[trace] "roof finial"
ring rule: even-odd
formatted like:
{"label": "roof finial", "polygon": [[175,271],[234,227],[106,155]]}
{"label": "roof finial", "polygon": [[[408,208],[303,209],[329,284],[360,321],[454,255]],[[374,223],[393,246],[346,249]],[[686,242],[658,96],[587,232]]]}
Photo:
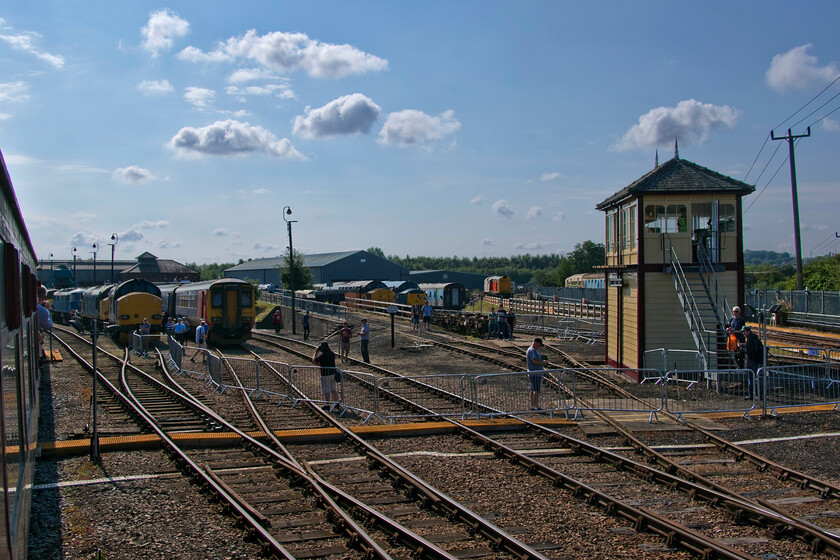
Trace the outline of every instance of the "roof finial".
{"label": "roof finial", "polygon": [[678,140],[675,136],[675,156],[674,154],[675,159],[679,159]]}
{"label": "roof finial", "polygon": [[655,169],[659,167],[658,154],[658,149],[656,149],[655,158]]}

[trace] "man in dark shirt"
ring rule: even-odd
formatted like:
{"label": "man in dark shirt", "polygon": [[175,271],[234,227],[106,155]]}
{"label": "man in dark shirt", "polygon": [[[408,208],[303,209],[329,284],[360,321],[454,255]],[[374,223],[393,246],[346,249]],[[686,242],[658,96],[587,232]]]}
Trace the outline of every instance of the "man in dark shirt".
{"label": "man in dark shirt", "polygon": [[[320,366],[320,382],[325,401],[330,402],[338,402],[339,399],[336,376],[337,371],[335,361],[335,355],[330,348],[327,342],[322,342],[317,349],[312,359],[312,362]],[[323,407],[328,410],[328,404]]]}

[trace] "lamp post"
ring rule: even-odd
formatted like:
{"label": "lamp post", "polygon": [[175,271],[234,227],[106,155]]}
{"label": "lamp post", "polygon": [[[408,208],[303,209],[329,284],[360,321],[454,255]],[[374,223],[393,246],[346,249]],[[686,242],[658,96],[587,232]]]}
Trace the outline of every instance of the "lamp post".
{"label": "lamp post", "polygon": [[283,210],[283,219],[287,223],[289,239],[289,279],[291,295],[291,309],[292,335],[296,334],[296,320],[294,274],[294,267],[292,237],[292,223],[296,222],[296,220],[290,220],[286,218],[292,214],[292,209],[288,206],[285,206]]}
{"label": "lamp post", "polygon": [[53,287],[54,283],[53,276],[54,278],[53,265],[53,257],[54,257],[53,253],[49,253],[50,265],[50,287]]}
{"label": "lamp post", "polygon": [[93,286],[96,286],[96,258],[99,247],[98,245],[95,241],[92,246],[93,250],[91,252],[93,255]]}
{"label": "lamp post", "polygon": [[115,247],[118,242],[118,235],[114,232],[111,237],[112,243],[108,243],[111,247],[111,264],[110,279],[110,283],[113,284],[114,282],[114,257]]}
{"label": "lamp post", "polygon": [[77,249],[76,247],[72,247],[73,265],[73,280],[74,284],[78,285],[78,283],[76,275],[76,267]]}

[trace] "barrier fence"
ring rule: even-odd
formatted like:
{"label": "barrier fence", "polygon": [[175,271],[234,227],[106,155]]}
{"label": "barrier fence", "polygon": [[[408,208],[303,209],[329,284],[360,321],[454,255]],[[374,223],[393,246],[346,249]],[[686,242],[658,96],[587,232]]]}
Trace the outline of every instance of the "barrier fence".
{"label": "barrier fence", "polygon": [[[832,362],[790,366],[770,367],[755,372],[749,369],[715,370],[692,369],[663,371],[654,369],[634,370],[641,383],[630,380],[629,370],[603,368],[557,369],[542,372],[538,404],[542,413],[579,417],[582,413],[598,411],[648,414],[651,422],[662,410],[678,417],[711,413],[737,413],[746,416],[758,409],[774,415],[777,408],[828,405],[840,410],[840,363]],[[199,371],[182,369],[184,348],[170,337],[167,366],[181,373],[195,373],[215,390],[241,389],[253,398],[266,398],[292,406],[303,400],[327,405],[343,414],[353,411],[367,422],[372,418],[384,423],[441,416],[479,418],[510,414],[532,413],[530,372],[377,377],[368,373],[337,369],[340,377],[338,402],[322,393],[320,370],[318,366],[259,361],[251,358],[227,358],[241,380],[238,388],[225,383],[221,358],[208,352],[207,361]],[[404,403],[395,403],[395,395],[434,412],[408,412]],[[610,381],[616,389],[605,388],[601,380]],[[292,387],[298,389],[303,396],[294,393]]]}

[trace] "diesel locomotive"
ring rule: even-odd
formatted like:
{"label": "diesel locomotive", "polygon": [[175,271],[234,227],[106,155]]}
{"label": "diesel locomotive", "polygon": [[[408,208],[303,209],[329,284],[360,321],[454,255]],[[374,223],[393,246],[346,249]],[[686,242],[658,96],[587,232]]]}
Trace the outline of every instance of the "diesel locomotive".
{"label": "diesel locomotive", "polygon": [[220,344],[239,344],[250,338],[256,315],[255,300],[255,292],[252,285],[242,280],[230,278],[192,283],[169,284],[161,286],[161,311],[169,317],[185,317],[193,329],[204,319],[210,328],[208,338],[211,343]]}

